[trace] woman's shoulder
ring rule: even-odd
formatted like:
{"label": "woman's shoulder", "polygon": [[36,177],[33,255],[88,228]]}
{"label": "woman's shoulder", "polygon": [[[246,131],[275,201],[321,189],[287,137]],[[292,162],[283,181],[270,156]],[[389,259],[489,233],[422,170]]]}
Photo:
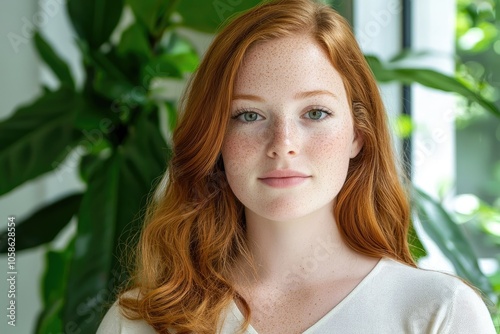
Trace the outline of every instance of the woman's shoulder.
{"label": "woman's shoulder", "polygon": [[392,259],[384,258],[383,269],[380,273],[382,279],[386,282],[394,287],[404,288],[403,291],[416,293],[420,294],[424,292],[428,295],[435,297],[452,297],[457,294],[464,294],[472,297],[476,297],[480,298],[474,289],[457,276],[444,272],[413,267]]}
{"label": "woman's shoulder", "polygon": [[[119,297],[111,306],[102,320],[96,334],[112,334],[116,333],[123,334],[133,334],[137,333],[152,334],[156,334],[156,331],[144,320],[130,320],[123,315],[119,302]],[[122,294],[121,297],[132,298],[137,297],[139,292],[137,288],[133,290],[130,290]]]}
{"label": "woman's shoulder", "polygon": [[412,311],[413,315],[432,316],[435,320],[442,319],[446,333],[464,333],[466,328],[470,332],[495,333],[491,317],[485,302],[479,292],[454,275],[442,272],[417,268],[389,259],[383,259],[383,270],[380,270],[376,284],[382,289],[381,293],[398,297],[391,300],[401,304],[395,306],[402,310],[407,309]]}

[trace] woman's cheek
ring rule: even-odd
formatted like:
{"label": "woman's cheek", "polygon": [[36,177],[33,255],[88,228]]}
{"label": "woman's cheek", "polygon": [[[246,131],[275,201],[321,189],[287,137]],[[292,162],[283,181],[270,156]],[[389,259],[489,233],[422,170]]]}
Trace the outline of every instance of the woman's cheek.
{"label": "woman's cheek", "polygon": [[241,172],[245,169],[248,160],[255,159],[254,155],[255,149],[255,138],[241,131],[229,134],[226,138],[223,146],[222,153],[225,169],[229,173],[233,174]]}

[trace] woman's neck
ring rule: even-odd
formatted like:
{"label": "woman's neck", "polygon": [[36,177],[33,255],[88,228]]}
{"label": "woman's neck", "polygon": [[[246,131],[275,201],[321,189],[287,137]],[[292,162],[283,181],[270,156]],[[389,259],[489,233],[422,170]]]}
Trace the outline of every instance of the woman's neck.
{"label": "woman's neck", "polygon": [[297,287],[335,278],[341,279],[350,272],[346,269],[362,257],[345,244],[340,235],[333,214],[332,210],[319,210],[299,219],[288,221],[273,221],[257,215],[253,212],[246,210],[246,217],[247,237],[249,250],[253,257],[256,271],[253,275],[250,266],[239,263],[242,275],[237,276],[248,279],[247,283],[239,281],[244,285],[264,284]]}

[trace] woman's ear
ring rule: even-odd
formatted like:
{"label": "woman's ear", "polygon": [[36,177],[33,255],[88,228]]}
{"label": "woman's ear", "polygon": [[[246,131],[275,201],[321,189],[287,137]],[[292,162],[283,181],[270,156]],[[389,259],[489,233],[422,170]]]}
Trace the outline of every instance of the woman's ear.
{"label": "woman's ear", "polygon": [[351,152],[350,157],[351,159],[356,157],[361,150],[363,146],[364,142],[363,138],[361,134],[358,130],[354,129],[354,135],[351,147]]}

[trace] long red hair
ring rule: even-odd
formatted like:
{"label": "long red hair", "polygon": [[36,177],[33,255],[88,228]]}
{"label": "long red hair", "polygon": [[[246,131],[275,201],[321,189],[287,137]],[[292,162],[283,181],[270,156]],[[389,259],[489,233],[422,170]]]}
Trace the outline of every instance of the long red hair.
{"label": "long red hair", "polygon": [[[230,115],[230,108],[236,76],[248,49],[257,42],[263,42],[294,34],[311,34],[330,57],[332,64],[342,77],[352,109],[354,126],[364,143],[360,153],[351,161],[346,181],[337,198],[334,214],[344,241],[357,252],[374,257],[388,257],[415,266],[407,242],[410,214],[408,199],[397,171],[384,108],[375,80],[348,24],[337,12],[325,5],[308,0],[284,0],[267,2],[252,9],[230,22],[215,38],[189,84],[182,100],[180,119],[173,135],[173,156],[169,165],[166,186],[158,188],[156,196],[151,198],[136,254],[136,262],[128,289],[139,289],[139,298],[121,298],[119,303],[131,319],[144,319],[161,334],[174,330],[178,333],[215,333],[221,315],[236,294],[230,279],[230,270],[237,256],[251,258],[246,245],[243,207],[233,194],[225,178],[220,154],[226,128]],[[243,300],[246,316],[245,325],[249,323],[249,305]]]}

